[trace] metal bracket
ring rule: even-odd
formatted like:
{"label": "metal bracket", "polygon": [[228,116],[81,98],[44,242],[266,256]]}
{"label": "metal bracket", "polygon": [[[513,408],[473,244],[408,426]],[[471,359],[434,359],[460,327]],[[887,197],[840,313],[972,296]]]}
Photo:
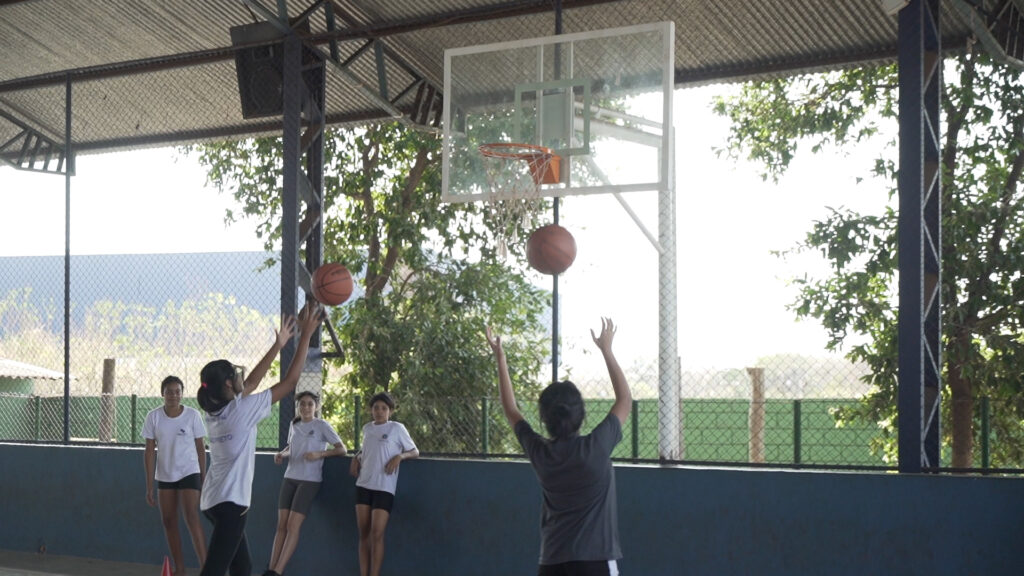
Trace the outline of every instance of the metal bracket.
{"label": "metal bracket", "polygon": [[15,136],[0,144],[0,161],[15,168],[20,170],[59,174],[66,174],[66,148],[61,144],[46,136],[7,112],[0,110],[0,116],[17,126],[20,130]]}

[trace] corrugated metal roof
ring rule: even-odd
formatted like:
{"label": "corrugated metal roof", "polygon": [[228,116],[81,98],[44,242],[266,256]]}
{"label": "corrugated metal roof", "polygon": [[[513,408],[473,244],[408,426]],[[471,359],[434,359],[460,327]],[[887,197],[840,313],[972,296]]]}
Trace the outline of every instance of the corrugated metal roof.
{"label": "corrugated metal roof", "polygon": [[55,380],[62,381],[65,376],[61,373],[32,365],[12,360],[4,359],[0,359],[0,378],[43,380]]}
{"label": "corrugated metal roof", "polygon": [[[243,120],[229,28],[262,19],[259,6],[275,4],[265,0],[253,11],[240,0],[106,0],[102,1],[32,0],[0,2],[0,115],[0,146],[16,137],[26,126],[57,143],[64,141],[64,80],[72,79],[72,135],[80,153],[244,135],[281,133],[277,118]],[[567,33],[667,20],[676,22],[675,77],[677,86],[767,77],[893,59],[896,53],[897,23],[875,0],[563,0],[563,32]],[[352,0],[331,3],[336,24],[330,29],[322,7],[311,18],[311,36],[326,53],[330,36],[336,40],[340,60],[359,54],[346,68],[365,87],[328,65],[327,114],[330,123],[357,123],[389,116],[370,93],[378,88],[377,64],[367,43],[376,38],[386,50],[388,97],[402,113],[412,113],[418,79],[437,89],[443,85],[443,51],[448,48],[551,35],[556,24],[550,0],[503,1],[483,0]],[[961,47],[971,32],[955,13],[943,7],[944,47]],[[312,0],[288,0],[289,15],[294,16],[316,5]]]}

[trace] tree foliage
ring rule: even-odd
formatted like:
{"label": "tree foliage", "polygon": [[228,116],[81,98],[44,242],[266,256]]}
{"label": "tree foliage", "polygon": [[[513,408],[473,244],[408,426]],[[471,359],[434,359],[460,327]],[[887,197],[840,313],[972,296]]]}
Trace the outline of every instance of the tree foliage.
{"label": "tree foliage", "polygon": [[[1024,466],[1024,400],[1019,368],[1024,352],[1022,333],[1024,289],[1024,186],[1020,180],[1024,160],[1024,86],[1018,72],[970,50],[946,61],[942,100],[942,286],[943,436],[955,468],[979,465],[975,449],[980,419],[979,398],[987,398],[992,404],[992,466]],[[815,318],[827,329],[830,349],[839,349],[851,340],[863,340],[848,348],[848,358],[870,366],[870,382],[878,388],[856,410],[840,413],[840,419],[862,418],[877,422],[883,430],[877,448],[895,457],[897,374],[897,216],[892,202],[872,215],[841,208],[831,209],[824,219],[815,223],[793,252],[820,252],[832,268],[828,278],[794,278],[797,294],[791,309],[799,316]],[[888,183],[891,201],[896,197],[897,150],[893,127],[897,121],[898,84],[895,66],[882,66],[748,84],[736,96],[718,99],[714,110],[732,120],[732,133],[723,153],[762,164],[764,179],[777,181],[803,146],[815,153],[829,146],[844,148],[867,145],[882,149],[871,172]]]}
{"label": "tree foliage", "polygon": [[[350,413],[353,394],[364,401],[379,390],[392,390],[402,407],[398,414],[426,451],[479,451],[466,437],[476,437],[476,428],[466,412],[492,394],[496,371],[482,335],[488,322],[517,337],[508,349],[509,365],[521,369],[514,382],[527,392],[535,390],[545,347],[541,318],[546,296],[526,282],[516,262],[522,246],[509,246],[512,256],[504,263],[496,257],[497,218],[482,204],[457,205],[440,202],[440,145],[435,135],[410,130],[394,122],[353,129],[328,130],[324,147],[324,261],[342,262],[360,279],[362,295],[331,311],[346,356],[345,370],[331,370],[328,374],[344,374],[325,383],[325,412],[336,420]],[[209,180],[223,190],[230,190],[242,208],[242,214],[227,213],[227,219],[254,218],[268,249],[274,248],[280,237],[281,139],[266,138],[191,147],[208,169]],[[458,435],[450,428],[474,426]]]}

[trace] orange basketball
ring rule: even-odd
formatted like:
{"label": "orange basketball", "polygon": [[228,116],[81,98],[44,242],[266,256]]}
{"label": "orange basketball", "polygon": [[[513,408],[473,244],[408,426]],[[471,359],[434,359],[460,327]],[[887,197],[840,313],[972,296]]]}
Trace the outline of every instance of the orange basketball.
{"label": "orange basketball", "polygon": [[352,276],[346,267],[337,263],[330,263],[320,266],[312,275],[312,289],[314,298],[325,305],[334,306],[342,304],[351,296],[354,286]]}
{"label": "orange basketball", "polygon": [[571,233],[563,227],[555,224],[550,224],[539,228],[530,235],[527,244],[527,259],[531,267],[544,274],[557,275],[568,269],[572,264],[576,256],[576,242]]}

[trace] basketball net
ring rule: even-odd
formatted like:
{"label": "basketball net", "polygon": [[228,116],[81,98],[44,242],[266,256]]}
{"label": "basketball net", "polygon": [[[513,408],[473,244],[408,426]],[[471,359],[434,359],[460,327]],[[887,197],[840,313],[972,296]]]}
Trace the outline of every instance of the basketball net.
{"label": "basketball net", "polygon": [[559,183],[560,158],[548,148],[528,144],[508,143],[493,143],[479,146],[489,187],[486,202],[497,228],[497,252],[502,259],[507,256],[508,246],[517,242],[519,231],[530,226],[542,212],[546,203],[541,184]]}

